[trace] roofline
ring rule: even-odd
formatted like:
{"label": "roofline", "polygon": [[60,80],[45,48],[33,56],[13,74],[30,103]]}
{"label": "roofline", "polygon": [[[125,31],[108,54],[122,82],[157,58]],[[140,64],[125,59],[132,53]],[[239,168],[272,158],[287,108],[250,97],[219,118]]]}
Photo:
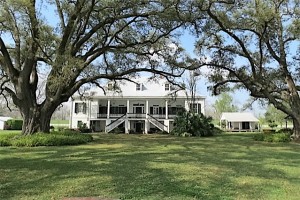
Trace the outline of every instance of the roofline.
{"label": "roofline", "polygon": [[[85,97],[77,96],[73,96],[74,99],[83,98],[87,98],[104,99],[113,99],[111,98],[122,99],[126,98],[133,99],[164,99],[189,99],[185,96],[178,96],[174,97],[164,96],[83,96]],[[206,97],[204,96],[195,96],[196,99],[206,99]]]}

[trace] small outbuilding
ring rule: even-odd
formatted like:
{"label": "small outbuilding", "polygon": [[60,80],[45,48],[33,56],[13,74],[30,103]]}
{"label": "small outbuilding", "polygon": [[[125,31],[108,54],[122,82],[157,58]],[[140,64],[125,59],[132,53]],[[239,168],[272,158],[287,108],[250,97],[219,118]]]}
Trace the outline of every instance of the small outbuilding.
{"label": "small outbuilding", "polygon": [[259,129],[259,121],[252,113],[246,112],[223,112],[220,120],[221,128],[226,130],[229,131],[258,131]]}
{"label": "small outbuilding", "polygon": [[10,117],[6,117],[0,116],[0,130],[4,130],[5,122],[8,120],[13,119]]}

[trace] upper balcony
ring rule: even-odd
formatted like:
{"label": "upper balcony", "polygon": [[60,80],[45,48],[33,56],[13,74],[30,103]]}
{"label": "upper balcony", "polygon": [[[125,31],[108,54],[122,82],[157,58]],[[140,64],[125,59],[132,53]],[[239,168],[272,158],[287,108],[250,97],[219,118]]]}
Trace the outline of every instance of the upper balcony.
{"label": "upper balcony", "polygon": [[[145,113],[127,113],[127,118],[136,119],[145,119],[147,114]],[[92,113],[91,116],[92,119],[107,119],[108,114],[96,113]],[[166,115],[164,114],[149,114],[152,116],[157,119],[166,119]],[[122,113],[118,114],[109,114],[109,118],[113,119],[121,117],[125,113]],[[176,114],[168,114],[168,119],[174,119],[176,116]]]}

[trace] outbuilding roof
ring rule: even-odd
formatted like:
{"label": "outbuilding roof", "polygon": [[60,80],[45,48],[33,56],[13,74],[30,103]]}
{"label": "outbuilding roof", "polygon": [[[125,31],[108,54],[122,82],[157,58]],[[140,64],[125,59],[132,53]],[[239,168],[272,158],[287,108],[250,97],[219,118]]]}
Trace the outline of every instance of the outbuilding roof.
{"label": "outbuilding roof", "polygon": [[6,121],[11,119],[13,118],[9,117],[0,116],[0,121]]}
{"label": "outbuilding roof", "polygon": [[259,121],[252,113],[248,112],[223,112],[221,116],[221,120],[226,120],[230,122],[257,122]]}

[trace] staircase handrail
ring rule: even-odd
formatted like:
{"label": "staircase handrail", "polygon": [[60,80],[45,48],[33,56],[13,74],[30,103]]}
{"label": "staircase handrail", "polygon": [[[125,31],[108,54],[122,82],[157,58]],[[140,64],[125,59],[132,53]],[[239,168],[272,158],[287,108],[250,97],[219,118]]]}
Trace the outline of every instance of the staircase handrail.
{"label": "staircase handrail", "polygon": [[127,113],[124,114],[113,121],[109,124],[105,126],[107,127],[118,121],[120,119],[127,115]]}
{"label": "staircase handrail", "polygon": [[159,121],[159,120],[149,114],[147,114],[149,117],[153,119],[160,124],[167,128],[167,126]]}

